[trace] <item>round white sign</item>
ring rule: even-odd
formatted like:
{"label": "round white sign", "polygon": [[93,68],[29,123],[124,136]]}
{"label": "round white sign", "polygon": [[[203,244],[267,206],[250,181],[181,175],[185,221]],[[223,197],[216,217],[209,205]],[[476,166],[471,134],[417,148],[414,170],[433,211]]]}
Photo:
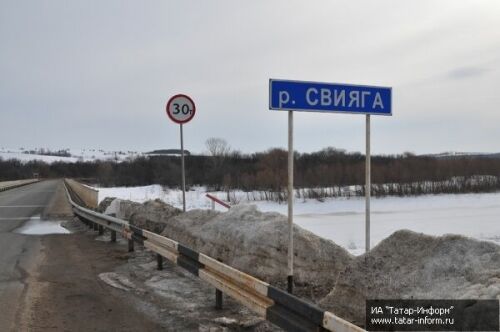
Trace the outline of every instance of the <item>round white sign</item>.
{"label": "round white sign", "polygon": [[193,118],[195,114],[196,108],[193,100],[189,96],[182,94],[177,94],[169,99],[166,106],[166,112],[169,118],[176,123],[181,124],[189,122]]}

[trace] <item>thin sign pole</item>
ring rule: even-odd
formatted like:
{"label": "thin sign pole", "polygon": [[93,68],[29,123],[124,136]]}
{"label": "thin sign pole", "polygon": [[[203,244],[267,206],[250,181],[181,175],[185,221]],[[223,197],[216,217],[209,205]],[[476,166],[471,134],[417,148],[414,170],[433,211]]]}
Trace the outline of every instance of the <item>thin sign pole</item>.
{"label": "thin sign pole", "polygon": [[370,116],[368,113],[366,116],[366,154],[365,177],[366,184],[365,189],[365,242],[365,252],[368,252],[370,249],[370,209],[371,187],[371,162],[370,139]]}
{"label": "thin sign pole", "polygon": [[185,190],[185,172],[184,153],[183,134],[183,125],[181,122],[180,127],[180,133],[181,153],[181,169],[182,185],[182,189],[183,207],[183,212],[186,212]]}
{"label": "thin sign pole", "polygon": [[293,147],[293,111],[289,111],[288,114],[288,220],[289,232],[288,255],[288,274],[287,281],[288,287],[287,289],[289,293],[293,293],[293,276],[294,272],[293,270],[294,254],[293,231],[293,200],[294,196],[293,189],[293,181],[294,169],[293,165],[294,161],[293,156],[294,152]]}

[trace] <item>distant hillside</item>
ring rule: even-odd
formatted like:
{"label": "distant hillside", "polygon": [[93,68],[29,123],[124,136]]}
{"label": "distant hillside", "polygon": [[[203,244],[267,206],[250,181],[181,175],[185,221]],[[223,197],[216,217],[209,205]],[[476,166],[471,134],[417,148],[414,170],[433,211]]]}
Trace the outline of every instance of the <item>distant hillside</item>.
{"label": "distant hillside", "polygon": [[465,158],[476,159],[481,158],[496,159],[500,159],[500,153],[479,153],[459,152],[446,152],[442,153],[436,154],[431,154],[421,155],[424,156],[432,157],[440,159],[450,159]]}
{"label": "distant hillside", "polygon": [[[157,156],[166,155],[181,155],[181,150],[179,149],[162,149],[160,150],[155,150],[150,152],[144,153],[147,155],[153,155]],[[184,154],[186,155],[190,155],[190,153],[188,150],[184,150]]]}
{"label": "distant hillside", "polygon": [[89,161],[103,161],[107,160],[120,162],[125,160],[129,160],[143,155],[142,153],[134,151],[105,151],[101,149],[68,149],[52,150],[44,148],[31,149],[19,148],[15,149],[5,148],[0,148],[0,159],[5,160],[18,160],[24,163],[32,161],[42,161],[50,164],[56,162],[64,162],[71,163]]}
{"label": "distant hillside", "polygon": [[[145,156],[181,156],[181,149],[162,149],[151,151],[146,153],[134,151],[118,150],[120,151],[106,151],[102,149],[62,149],[52,150],[45,148],[25,149],[27,148],[0,148],[0,160],[18,160],[24,163],[32,161],[42,161],[50,164],[56,162],[76,163],[77,162],[108,161],[122,162],[126,160],[132,160],[138,157]],[[190,151],[184,150],[185,156],[191,156]]]}
{"label": "distant hillside", "polygon": [[[372,156],[372,196],[394,195],[399,196],[426,194],[490,192],[500,191],[500,159],[493,154],[443,154],[432,156],[419,156],[409,153],[398,155]],[[33,173],[39,173],[41,178],[71,177],[92,179],[104,186],[140,186],[156,184],[172,187],[178,187],[181,173],[178,149],[162,149],[139,155],[137,159],[128,154],[113,153],[100,160],[91,159],[85,162],[43,164],[35,162],[22,162],[14,160],[0,160],[0,179],[11,180],[31,177]],[[232,153],[220,158],[209,155],[187,155],[186,160],[186,182],[187,186],[200,185],[209,187],[214,191],[242,190],[249,193],[257,190],[266,200],[287,201],[287,150],[276,148],[253,154]],[[294,180],[299,198],[315,198],[321,200],[328,197],[364,196],[365,172],[365,157],[359,152],[350,153],[330,147],[314,152],[296,154]],[[18,155],[30,158],[35,155],[20,153]],[[55,156],[41,156],[45,158],[68,158]]]}

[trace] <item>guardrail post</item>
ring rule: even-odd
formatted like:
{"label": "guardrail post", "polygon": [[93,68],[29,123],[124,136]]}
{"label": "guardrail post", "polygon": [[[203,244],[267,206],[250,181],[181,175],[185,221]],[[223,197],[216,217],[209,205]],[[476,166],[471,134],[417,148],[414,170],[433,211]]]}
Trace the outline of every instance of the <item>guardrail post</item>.
{"label": "guardrail post", "polygon": [[98,225],[99,224],[95,223],[93,225],[93,230],[96,231],[98,230]]}
{"label": "guardrail post", "polygon": [[128,252],[133,252],[134,250],[134,241],[132,240],[128,240]]}
{"label": "guardrail post", "polygon": [[219,290],[217,288],[215,293],[216,297],[215,308],[219,310],[222,309],[223,305],[223,293]]}
{"label": "guardrail post", "polygon": [[98,226],[98,230],[99,234],[98,232],[99,235],[103,235],[104,231],[104,227],[101,225]]}
{"label": "guardrail post", "polygon": [[[223,292],[216,288],[215,291],[215,307],[217,310],[221,310],[223,306]],[[218,257],[217,261],[221,262],[223,261],[219,258]]]}
{"label": "guardrail post", "polygon": [[163,257],[159,254],[157,254],[157,270],[163,270]]}
{"label": "guardrail post", "polygon": [[116,242],[116,231],[111,231],[111,242]]}

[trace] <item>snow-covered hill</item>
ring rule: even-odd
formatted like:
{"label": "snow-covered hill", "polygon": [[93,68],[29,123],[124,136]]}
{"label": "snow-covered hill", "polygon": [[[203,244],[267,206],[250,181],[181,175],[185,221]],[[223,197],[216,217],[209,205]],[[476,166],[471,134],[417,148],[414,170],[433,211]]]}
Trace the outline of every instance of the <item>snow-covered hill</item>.
{"label": "snow-covered hill", "polygon": [[427,154],[422,156],[426,156],[433,157],[443,159],[464,158],[491,158],[500,159],[500,153],[493,153],[471,152],[455,152],[451,151],[453,152],[446,152],[435,154]]}
{"label": "snow-covered hill", "polygon": [[52,150],[43,148],[31,149],[26,149],[22,148],[14,149],[0,147],[0,158],[4,160],[16,159],[25,162],[36,160],[43,161],[47,163],[51,163],[59,161],[65,162],[69,162],[103,160],[112,160],[121,161],[138,157],[143,155],[143,152],[129,151],[105,151],[101,149],[72,149]]}

